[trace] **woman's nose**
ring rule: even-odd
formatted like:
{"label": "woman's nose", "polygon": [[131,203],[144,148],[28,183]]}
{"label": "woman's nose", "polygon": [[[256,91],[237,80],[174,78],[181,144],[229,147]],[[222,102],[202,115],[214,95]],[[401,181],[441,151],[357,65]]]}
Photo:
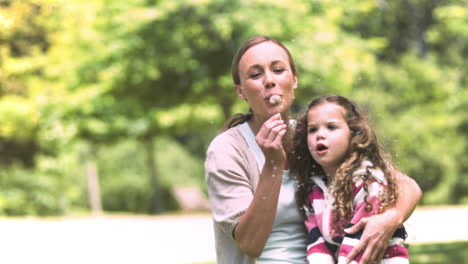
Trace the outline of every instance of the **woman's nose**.
{"label": "woman's nose", "polygon": [[269,89],[270,88],[271,88],[275,87],[276,83],[275,81],[274,74],[272,72],[268,71],[266,71],[264,77],[265,75],[265,79],[264,81],[265,83],[265,87]]}

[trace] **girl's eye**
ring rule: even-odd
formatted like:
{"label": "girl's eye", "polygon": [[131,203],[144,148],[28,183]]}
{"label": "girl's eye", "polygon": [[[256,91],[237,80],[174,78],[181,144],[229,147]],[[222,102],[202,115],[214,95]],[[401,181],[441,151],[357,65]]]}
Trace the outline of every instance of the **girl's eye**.
{"label": "girl's eye", "polygon": [[281,68],[278,68],[274,69],[274,72],[277,73],[281,73],[285,71],[285,69]]}
{"label": "girl's eye", "polygon": [[309,133],[313,133],[317,131],[317,128],[313,127],[312,127],[308,129]]}
{"label": "girl's eye", "polygon": [[328,129],[330,130],[334,130],[338,128],[336,125],[328,125]]}

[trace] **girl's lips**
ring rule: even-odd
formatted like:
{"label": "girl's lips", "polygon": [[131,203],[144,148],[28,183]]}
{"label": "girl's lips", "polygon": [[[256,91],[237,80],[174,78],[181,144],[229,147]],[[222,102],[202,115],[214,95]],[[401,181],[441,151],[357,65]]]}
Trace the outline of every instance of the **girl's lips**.
{"label": "girl's lips", "polygon": [[327,153],[328,152],[328,148],[325,144],[321,143],[320,143],[318,144],[317,144],[316,148],[316,152],[318,155],[322,155]]}
{"label": "girl's lips", "polygon": [[319,155],[323,155],[327,153],[328,151],[328,149],[323,149],[325,150],[318,150],[315,152]]}

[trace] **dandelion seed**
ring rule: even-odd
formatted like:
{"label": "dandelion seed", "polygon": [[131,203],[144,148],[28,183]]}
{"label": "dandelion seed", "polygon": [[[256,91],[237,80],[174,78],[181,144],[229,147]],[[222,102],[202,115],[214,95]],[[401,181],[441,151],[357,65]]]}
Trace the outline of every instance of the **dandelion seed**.
{"label": "dandelion seed", "polygon": [[269,103],[273,105],[277,105],[281,103],[282,99],[281,96],[277,95],[274,95],[270,97]]}

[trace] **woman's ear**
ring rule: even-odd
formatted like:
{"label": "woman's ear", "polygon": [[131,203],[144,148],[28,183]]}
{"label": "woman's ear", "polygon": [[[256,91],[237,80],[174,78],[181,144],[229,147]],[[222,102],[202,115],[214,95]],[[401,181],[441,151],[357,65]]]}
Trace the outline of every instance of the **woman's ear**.
{"label": "woman's ear", "polygon": [[235,85],[236,92],[239,98],[243,100],[247,100],[246,99],[244,95],[244,91],[243,88],[239,85]]}
{"label": "woman's ear", "polygon": [[294,75],[293,78],[293,89],[296,89],[298,86],[298,79],[296,75]]}

